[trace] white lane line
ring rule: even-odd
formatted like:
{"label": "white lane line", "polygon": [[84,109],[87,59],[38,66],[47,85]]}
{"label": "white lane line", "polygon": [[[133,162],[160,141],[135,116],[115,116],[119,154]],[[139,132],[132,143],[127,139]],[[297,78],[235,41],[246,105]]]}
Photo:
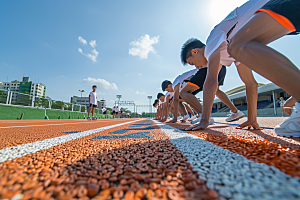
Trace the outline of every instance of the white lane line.
{"label": "white lane line", "polygon": [[44,149],[48,149],[59,144],[60,144],[73,140],[87,136],[98,132],[127,124],[136,122],[142,120],[142,119],[138,120],[123,123],[94,129],[81,132],[62,136],[35,142],[11,147],[7,147],[3,149],[0,150],[0,163],[5,161],[24,156],[31,153],[35,153],[36,152]]}
{"label": "white lane line", "polygon": [[[72,123],[68,123],[52,124],[48,124],[36,125],[32,125],[16,126],[0,127],[1,128],[13,128],[28,127],[32,127],[47,126],[54,126],[63,125],[74,124],[89,123],[94,123],[91,121],[87,121],[89,122],[82,122]],[[108,122],[106,121],[94,121],[97,122]]]}
{"label": "white lane line", "polygon": [[193,168],[195,170],[200,174],[200,178],[205,180],[208,187],[217,191],[221,197],[221,199],[230,199],[239,200],[254,199],[291,200],[300,199],[300,179],[285,174],[276,168],[262,163],[257,163],[230,151],[217,146],[198,137],[167,125],[157,122],[155,122],[166,135],[170,137],[170,141],[187,157],[189,162]]}
{"label": "white lane line", "polygon": [[[74,121],[72,122],[77,121],[88,121],[85,119],[86,120],[82,119],[67,119],[57,120],[49,119],[51,120],[47,120],[41,119],[43,120],[17,120],[6,122],[6,120],[0,120],[0,124],[18,123],[36,123],[53,122],[67,122]],[[117,120],[121,120],[119,121],[124,120],[120,118],[116,119],[97,119],[100,121],[104,121]],[[129,119],[130,118],[126,118],[124,119]]]}

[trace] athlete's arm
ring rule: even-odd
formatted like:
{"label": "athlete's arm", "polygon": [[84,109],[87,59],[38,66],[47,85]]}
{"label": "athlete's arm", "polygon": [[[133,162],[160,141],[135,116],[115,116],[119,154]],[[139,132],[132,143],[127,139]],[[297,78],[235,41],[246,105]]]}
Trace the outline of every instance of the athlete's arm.
{"label": "athlete's arm", "polygon": [[91,95],[89,95],[89,105],[91,101]]}
{"label": "athlete's arm", "polygon": [[177,122],[177,118],[179,106],[179,89],[180,83],[179,83],[175,86],[174,91],[173,102],[174,116],[172,120],[167,123],[175,123]]}
{"label": "athlete's arm", "polygon": [[166,121],[168,117],[170,104],[169,105],[170,96],[169,94],[166,98],[166,100],[164,104],[164,112],[165,110],[164,115],[164,121]]}
{"label": "athlete's arm", "polygon": [[208,122],[210,117],[213,103],[217,91],[218,85],[218,74],[222,66],[220,63],[220,48],[217,49],[217,50],[212,53],[208,60],[208,67],[207,74],[203,89],[203,108],[202,119],[207,122]]}

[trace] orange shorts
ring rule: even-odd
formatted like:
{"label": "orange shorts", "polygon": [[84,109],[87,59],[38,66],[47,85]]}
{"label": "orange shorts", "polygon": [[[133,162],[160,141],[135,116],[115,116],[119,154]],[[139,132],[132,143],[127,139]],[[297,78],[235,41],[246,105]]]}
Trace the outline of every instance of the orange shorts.
{"label": "orange shorts", "polygon": [[291,32],[295,32],[296,30],[295,26],[294,26],[290,20],[283,16],[270,10],[266,9],[260,9],[255,13],[260,12],[264,12],[270,15],[283,26]]}

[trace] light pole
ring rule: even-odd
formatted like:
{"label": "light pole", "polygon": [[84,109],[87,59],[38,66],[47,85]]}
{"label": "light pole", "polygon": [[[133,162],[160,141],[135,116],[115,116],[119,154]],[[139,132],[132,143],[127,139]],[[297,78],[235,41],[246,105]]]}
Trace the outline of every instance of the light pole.
{"label": "light pole", "polygon": [[[82,105],[82,93],[86,91],[83,90],[79,90],[80,93],[81,91],[81,101],[80,105]],[[76,102],[77,104],[77,101]],[[80,111],[81,111],[81,110],[80,109]]]}
{"label": "light pole", "polygon": [[86,91],[82,90],[79,90],[80,93],[81,91],[81,101],[82,99],[82,93]]}
{"label": "light pole", "polygon": [[149,100],[149,116],[151,119],[151,113],[152,109],[151,106],[151,102],[152,96],[147,96]]}
{"label": "light pole", "polygon": [[[118,100],[118,109],[119,109],[120,99],[122,98],[122,95],[116,95],[116,96]],[[119,110],[118,111],[118,116],[119,118],[120,114]]]}

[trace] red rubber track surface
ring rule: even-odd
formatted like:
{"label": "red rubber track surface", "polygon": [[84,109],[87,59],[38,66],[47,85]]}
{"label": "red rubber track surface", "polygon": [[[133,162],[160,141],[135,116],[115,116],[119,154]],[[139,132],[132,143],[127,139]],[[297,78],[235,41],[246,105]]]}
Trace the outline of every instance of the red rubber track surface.
{"label": "red rubber track surface", "polygon": [[[92,121],[82,120],[25,120],[20,121],[4,120],[0,121],[0,127],[10,127],[8,128],[0,128],[0,149],[13,146],[30,143],[64,135],[63,131],[64,132],[77,131],[84,131],[103,127],[131,121],[138,120],[132,118],[130,119],[104,119]],[[15,127],[17,126],[23,126],[21,127]]]}
{"label": "red rubber track surface", "polygon": [[[198,199],[211,200],[218,199],[218,194],[213,190],[209,190],[204,181],[198,178],[198,174],[194,171],[183,154],[172,144],[167,136],[162,132],[156,124],[149,125],[155,129],[139,130],[129,130],[128,132],[119,134],[108,134],[112,132],[123,129],[133,129],[129,123],[121,126],[102,131],[91,135],[74,140],[18,158],[0,163],[0,198],[10,198],[18,194],[23,194],[23,199],[45,199],[49,200],[58,199],[93,199],[97,200],[104,199],[153,199],[166,199],[177,200],[190,199]],[[122,136],[145,131],[150,133],[148,135],[154,138],[96,139],[91,139],[96,136]],[[70,130],[69,126],[61,126],[60,132]],[[102,124],[95,122],[95,126],[101,127]],[[92,128],[96,128],[92,125],[83,125]],[[127,121],[126,119],[118,121],[120,123]],[[46,126],[48,130],[55,128]],[[152,121],[143,121],[146,123],[152,123]],[[112,120],[111,124],[117,122]],[[132,124],[142,123],[140,121]]]}

